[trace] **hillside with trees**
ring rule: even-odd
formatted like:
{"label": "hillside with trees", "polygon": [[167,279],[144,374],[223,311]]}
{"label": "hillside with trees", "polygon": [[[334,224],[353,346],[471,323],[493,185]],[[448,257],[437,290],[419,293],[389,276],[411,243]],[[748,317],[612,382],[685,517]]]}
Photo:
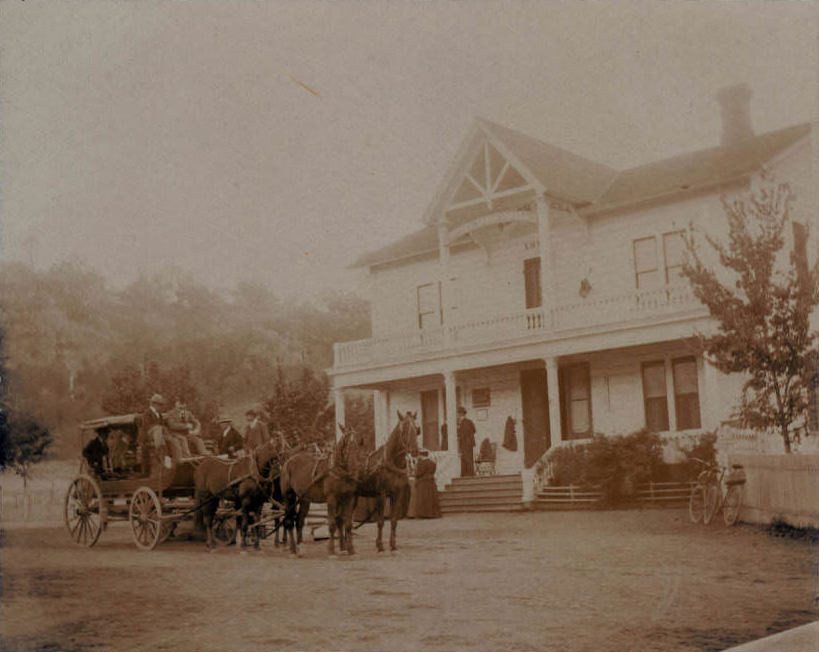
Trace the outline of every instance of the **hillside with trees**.
{"label": "hillside with trees", "polygon": [[[89,418],[145,409],[149,395],[159,391],[169,400],[184,400],[204,424],[221,412],[263,405],[274,427],[313,439],[302,430],[326,422],[323,428],[332,428],[332,420],[320,418],[330,399],[326,369],[332,365],[334,341],[369,337],[369,304],[352,293],[328,293],[312,303],[281,299],[263,285],[243,283],[231,289],[218,291],[204,286],[176,268],[140,278],[122,290],[111,289],[101,276],[77,263],[65,263],[43,272],[16,262],[0,268],[0,321],[7,378],[2,379],[4,409],[10,414],[26,414],[54,435],[53,452],[59,456],[75,456],[78,451],[76,424]],[[369,413],[366,405],[352,410],[353,415]],[[372,425],[362,424],[357,427],[367,431]]]}

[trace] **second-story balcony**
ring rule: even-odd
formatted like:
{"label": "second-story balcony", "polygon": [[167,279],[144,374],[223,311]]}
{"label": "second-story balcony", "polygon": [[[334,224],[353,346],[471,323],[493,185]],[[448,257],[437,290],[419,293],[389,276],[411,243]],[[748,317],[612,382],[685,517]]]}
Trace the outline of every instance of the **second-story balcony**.
{"label": "second-story balcony", "polygon": [[649,290],[639,290],[623,294],[581,299],[575,302],[560,304],[550,309],[538,308],[493,315],[478,319],[402,333],[387,337],[336,343],[334,350],[334,367],[338,369],[408,361],[418,358],[459,349],[486,346],[523,340],[545,340],[572,332],[596,331],[686,316],[695,313],[706,314],[706,310],[696,298],[689,285],[682,284]]}

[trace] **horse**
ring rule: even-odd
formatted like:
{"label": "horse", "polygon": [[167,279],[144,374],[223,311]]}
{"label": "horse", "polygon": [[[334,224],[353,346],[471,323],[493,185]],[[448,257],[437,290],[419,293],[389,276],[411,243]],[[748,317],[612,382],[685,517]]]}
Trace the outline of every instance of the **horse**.
{"label": "horse", "polygon": [[[355,492],[357,497],[375,498],[375,513],[377,520],[376,550],[383,553],[384,547],[382,539],[386,498],[390,498],[390,551],[397,551],[396,533],[398,520],[405,514],[410,499],[410,486],[408,468],[408,460],[417,456],[418,452],[417,438],[419,431],[415,421],[417,413],[406,412],[403,416],[399,411],[397,424],[389,436],[385,444],[368,455],[362,469],[358,472]],[[344,525],[348,554],[355,554],[352,538],[352,513]]]}
{"label": "horse", "polygon": [[[206,458],[195,468],[194,481],[197,503],[201,510],[207,534],[206,544],[209,549],[213,549],[213,522],[220,498],[231,500],[241,511],[239,518],[239,529],[242,535],[242,547],[246,547],[248,528],[255,522],[265,502],[272,497],[277,500],[281,500],[281,491],[277,491],[280,453],[276,442],[268,441],[247,456],[236,460],[227,461],[213,457]],[[254,547],[258,549],[260,540],[255,536]]]}
{"label": "horse", "polygon": [[343,435],[334,448],[332,458],[317,451],[302,451],[291,456],[282,467],[281,483],[286,505],[286,513],[294,515],[285,528],[285,539],[289,538],[291,553],[301,555],[304,523],[311,503],[327,503],[329,537],[328,544],[328,556],[335,556],[335,535],[338,530],[340,548],[345,551],[344,524],[347,519],[351,519],[355,500],[356,476],[356,465],[358,446],[352,431],[339,424]]}

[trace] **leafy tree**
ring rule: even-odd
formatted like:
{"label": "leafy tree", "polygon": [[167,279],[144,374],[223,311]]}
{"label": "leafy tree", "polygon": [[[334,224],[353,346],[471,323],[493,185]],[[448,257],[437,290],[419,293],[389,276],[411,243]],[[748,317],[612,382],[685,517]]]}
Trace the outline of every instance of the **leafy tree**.
{"label": "leafy tree", "polygon": [[699,340],[711,363],[722,372],[747,374],[738,415],[744,426],[780,432],[786,453],[806,430],[809,396],[817,334],[811,331],[810,315],[819,300],[819,263],[809,270],[804,250],[805,232],[797,228],[794,248],[788,256],[784,250],[787,228],[793,229],[790,213],[794,195],[788,183],[776,183],[767,173],[758,188],[732,201],[723,196],[722,203],[729,230],[726,244],[706,234],[706,241],[719,260],[719,270],[706,263],[693,229],[685,238],[687,257],[682,274],[690,280],[694,292],[716,321],[717,332],[709,336],[701,335]]}
{"label": "leafy tree", "polygon": [[329,384],[324,373],[316,373],[310,366],[302,365],[298,367],[287,368],[280,366],[277,371],[277,376],[272,395],[265,399],[263,405],[271,431],[281,431],[291,444],[317,442],[323,442],[333,437],[332,421],[328,420],[328,404]]}
{"label": "leafy tree", "polygon": [[49,430],[43,427],[29,415],[20,411],[11,409],[9,398],[9,377],[6,372],[5,355],[2,347],[4,334],[0,333],[0,469],[13,468],[16,473],[23,477],[24,489],[31,474],[32,466],[42,459],[53,440]]}

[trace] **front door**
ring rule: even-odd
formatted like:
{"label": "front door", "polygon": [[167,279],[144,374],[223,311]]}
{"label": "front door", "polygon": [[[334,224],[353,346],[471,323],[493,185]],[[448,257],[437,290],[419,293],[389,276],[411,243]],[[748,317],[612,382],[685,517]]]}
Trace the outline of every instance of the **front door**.
{"label": "front door", "polygon": [[438,450],[439,446],[438,439],[439,426],[438,407],[438,390],[421,391],[422,435],[423,447],[429,450]]}
{"label": "front door", "polygon": [[521,370],[520,377],[523,419],[524,457],[524,466],[529,469],[550,446],[550,427],[546,369],[541,369]]}

